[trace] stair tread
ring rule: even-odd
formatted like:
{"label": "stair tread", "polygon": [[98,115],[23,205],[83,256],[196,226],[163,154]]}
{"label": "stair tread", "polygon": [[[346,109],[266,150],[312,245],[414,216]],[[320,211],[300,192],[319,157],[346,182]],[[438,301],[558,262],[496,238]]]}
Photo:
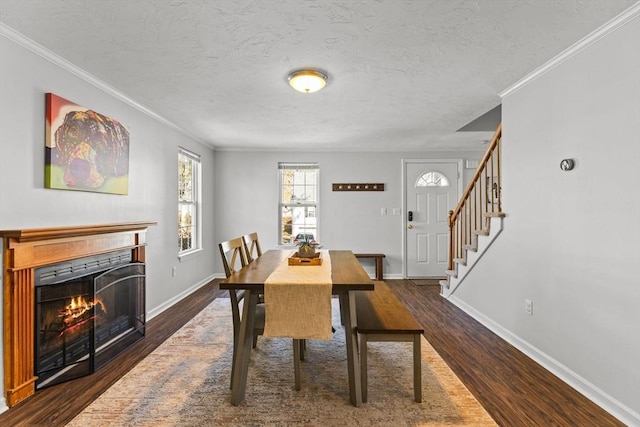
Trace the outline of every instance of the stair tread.
{"label": "stair tread", "polygon": [[466,244],[468,245],[463,245],[463,249],[475,252],[477,252],[477,246]]}
{"label": "stair tread", "polygon": [[439,284],[442,286],[448,289],[450,286],[449,280],[441,280],[440,279]]}
{"label": "stair tread", "polygon": [[474,230],[472,233],[476,235],[488,236],[490,232],[489,233],[489,229],[481,229],[477,230]]}
{"label": "stair tread", "polygon": [[503,212],[487,212],[483,215],[485,215],[485,217],[505,217],[505,213]]}
{"label": "stair tread", "polygon": [[446,270],[445,273],[448,276],[456,278],[457,276],[457,270]]}
{"label": "stair tread", "polygon": [[461,265],[466,266],[467,262],[466,259],[462,258],[454,258],[454,262]]}

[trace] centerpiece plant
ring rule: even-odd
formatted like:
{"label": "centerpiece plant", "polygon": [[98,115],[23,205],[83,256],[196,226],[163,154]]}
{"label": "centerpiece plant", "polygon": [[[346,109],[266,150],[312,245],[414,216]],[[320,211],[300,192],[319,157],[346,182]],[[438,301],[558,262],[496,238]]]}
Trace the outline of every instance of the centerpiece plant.
{"label": "centerpiece plant", "polygon": [[311,258],[315,257],[316,247],[319,245],[311,240],[313,239],[309,235],[305,235],[303,239],[297,242],[298,249],[298,253],[299,257],[304,258]]}

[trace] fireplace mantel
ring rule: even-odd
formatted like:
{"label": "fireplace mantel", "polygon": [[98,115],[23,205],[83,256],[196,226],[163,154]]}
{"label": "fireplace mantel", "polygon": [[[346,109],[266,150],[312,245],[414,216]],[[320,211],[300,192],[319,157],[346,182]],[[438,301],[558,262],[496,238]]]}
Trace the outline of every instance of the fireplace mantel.
{"label": "fireplace mantel", "polygon": [[4,336],[4,373],[7,405],[12,406],[35,393],[34,357],[34,303],[34,273],[36,268],[83,257],[131,249],[134,261],[145,262],[146,231],[149,226],[156,225],[156,222],[130,222],[116,224],[32,229],[0,230],[0,236],[3,240]]}

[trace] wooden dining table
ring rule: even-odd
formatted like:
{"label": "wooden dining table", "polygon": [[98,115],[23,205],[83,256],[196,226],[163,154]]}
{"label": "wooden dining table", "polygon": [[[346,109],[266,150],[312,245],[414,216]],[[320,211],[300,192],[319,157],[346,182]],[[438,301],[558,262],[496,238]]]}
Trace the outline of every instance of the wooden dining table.
{"label": "wooden dining table", "polygon": [[[264,282],[276,268],[296,251],[290,250],[269,250],[219,284],[221,289],[245,290],[245,294],[239,340],[235,363],[236,369],[232,379],[231,403],[236,406],[244,400],[250,356],[252,347],[255,313],[259,294],[264,293]],[[348,250],[329,250],[331,265],[332,294],[337,295],[339,299],[342,321],[345,331],[350,399],[354,406],[362,406],[361,376],[357,335],[357,323],[354,291],[374,291],[374,284],[352,252]],[[290,268],[305,268],[305,266],[293,266]]]}

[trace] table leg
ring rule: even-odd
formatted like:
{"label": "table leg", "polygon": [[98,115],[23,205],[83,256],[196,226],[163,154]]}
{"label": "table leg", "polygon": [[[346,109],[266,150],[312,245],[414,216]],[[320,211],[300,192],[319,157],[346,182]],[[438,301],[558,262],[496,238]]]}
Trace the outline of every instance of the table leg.
{"label": "table leg", "polygon": [[362,406],[361,378],[361,374],[359,357],[355,303],[355,295],[352,291],[347,293],[339,295],[341,310],[344,316],[344,324],[347,352],[348,372],[350,396],[351,403],[357,407]]}
{"label": "table leg", "polygon": [[246,290],[244,300],[238,347],[236,354],[235,369],[232,373],[232,386],[231,403],[236,406],[240,404],[244,398],[248,371],[250,353],[252,348],[255,315],[258,297],[258,293]]}

